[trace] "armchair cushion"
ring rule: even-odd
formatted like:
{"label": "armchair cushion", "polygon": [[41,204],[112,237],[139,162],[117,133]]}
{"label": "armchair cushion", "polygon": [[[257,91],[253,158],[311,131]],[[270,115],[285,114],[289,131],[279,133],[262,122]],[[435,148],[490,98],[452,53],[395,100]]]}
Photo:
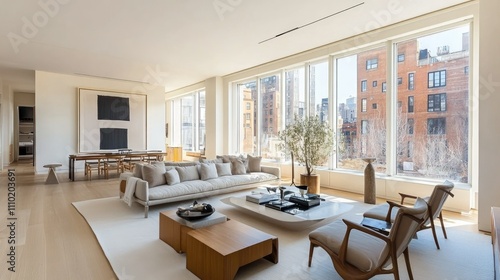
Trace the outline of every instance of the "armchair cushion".
{"label": "armchair cushion", "polygon": [[[387,243],[380,239],[354,229],[350,232],[347,254],[347,262],[355,266],[362,271],[369,271],[383,264],[379,263],[385,260],[385,257],[388,253]],[[314,239],[325,245],[328,248],[332,250],[335,254],[339,255],[339,250],[345,236],[347,227],[341,219],[321,227],[313,231],[309,235],[309,237]]]}

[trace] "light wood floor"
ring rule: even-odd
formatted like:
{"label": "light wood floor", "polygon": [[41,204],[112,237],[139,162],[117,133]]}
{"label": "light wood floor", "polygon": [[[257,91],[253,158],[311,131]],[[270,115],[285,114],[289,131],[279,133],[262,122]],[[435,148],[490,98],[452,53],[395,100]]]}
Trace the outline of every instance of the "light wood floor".
{"label": "light wood floor", "polygon": [[[118,195],[118,180],[116,175],[108,180],[102,179],[94,179],[88,182],[81,173],[77,174],[75,182],[70,182],[66,173],[59,174],[60,184],[56,185],[44,185],[46,175],[34,175],[33,166],[29,163],[17,163],[8,167],[15,169],[16,177],[16,200],[15,213],[17,218],[15,239],[16,243],[16,272],[11,272],[7,269],[9,265],[4,261],[9,250],[8,240],[10,232],[7,226],[7,168],[0,174],[0,216],[2,220],[0,227],[0,257],[0,279],[117,279],[92,231],[84,219],[75,209],[71,203],[77,201],[109,197]],[[463,223],[472,231],[477,231],[477,214],[474,210],[467,214],[444,212],[447,223]],[[363,202],[363,195],[322,188],[322,192]],[[380,199],[379,203],[385,202]]]}

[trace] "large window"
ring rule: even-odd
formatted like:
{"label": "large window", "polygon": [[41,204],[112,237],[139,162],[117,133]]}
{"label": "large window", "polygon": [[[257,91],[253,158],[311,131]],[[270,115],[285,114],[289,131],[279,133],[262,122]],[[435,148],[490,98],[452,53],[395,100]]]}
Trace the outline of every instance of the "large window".
{"label": "large window", "polygon": [[196,90],[198,91],[191,92],[179,98],[172,100],[172,130],[171,143],[180,143],[185,151],[202,151],[205,147],[206,132],[205,129],[205,90]]}
{"label": "large window", "polygon": [[[469,84],[469,77],[462,69],[469,66],[469,51],[468,46],[469,26],[462,26],[422,37],[418,37],[397,44],[397,50],[407,49],[416,51],[419,55],[412,59],[408,59],[402,64],[398,64],[397,74],[409,73],[408,89],[398,88],[397,96],[398,100],[408,100],[408,111],[397,110],[397,144],[398,149],[397,166],[397,174],[402,176],[421,177],[435,179],[451,179],[463,182],[468,182],[468,154]],[[413,77],[427,77],[427,80],[415,79]],[[423,104],[414,108],[413,104]],[[447,84],[447,79],[454,82]],[[411,118],[406,114],[411,112]]]}
{"label": "large window", "polygon": [[293,120],[294,115],[318,115],[324,121],[330,121],[337,141],[333,155],[328,167],[361,172],[367,164],[360,159],[367,157],[377,158],[374,164],[376,172],[402,176],[441,180],[446,178],[469,183],[468,155],[469,151],[469,70],[469,31],[469,24],[426,35],[399,41],[395,39],[371,48],[366,46],[361,50],[335,55],[318,63],[306,63],[286,69],[275,69],[274,74],[259,75],[249,82],[239,83],[236,87],[239,95],[237,108],[239,136],[236,153],[259,154],[266,158],[283,158],[277,137],[278,132]]}
{"label": "large window", "polygon": [[328,61],[323,61],[325,62],[316,63],[309,66],[309,88],[310,110],[310,115],[315,115],[319,116],[321,121],[326,122],[329,120],[329,114],[330,110],[329,108],[331,104],[329,100],[328,89]]}
{"label": "large window", "polygon": [[239,145],[237,150],[241,153],[254,155],[257,147],[256,137],[257,133],[256,127],[257,127],[256,119],[257,113],[257,96],[256,81],[250,81],[248,82],[237,85],[237,89],[240,107],[238,118],[239,122],[239,134],[238,143]]}
{"label": "large window", "polygon": [[[284,93],[285,125],[291,124],[293,121],[295,115],[301,116],[305,116],[306,112],[305,91],[305,70],[304,67],[292,70],[285,71],[285,89]],[[277,123],[276,129],[282,125]],[[279,102],[279,99],[274,100]]]}
{"label": "large window", "polygon": [[[280,128],[281,121],[281,114],[274,114],[274,112],[280,112],[281,97],[280,82],[280,75],[273,75],[260,78],[260,89],[259,91],[261,103],[260,118],[260,129],[259,134],[260,142],[260,150],[258,154],[265,158],[275,158],[279,157],[280,151],[275,148],[277,148],[276,143],[278,143],[278,132]],[[304,104],[299,103],[299,114],[302,114],[301,110],[303,110]]]}
{"label": "large window", "polygon": [[[385,156],[386,134],[385,95],[381,95],[377,87],[364,88],[362,82],[385,79],[385,69],[376,65],[385,64],[386,48],[377,48],[336,59],[336,85],[338,121],[336,129],[337,143],[337,167],[342,169],[363,170],[366,164],[360,159],[364,157],[374,157],[378,159],[375,165],[377,172],[385,172]],[[369,100],[371,104],[376,103],[377,110],[367,110]],[[366,61],[366,70],[363,66],[362,61]],[[360,85],[359,89],[356,85]]]}
{"label": "large window", "polygon": [[181,112],[182,116],[182,145],[183,149],[188,151],[192,151],[194,147],[193,145],[194,135],[194,97],[191,95],[181,98],[182,110]]}

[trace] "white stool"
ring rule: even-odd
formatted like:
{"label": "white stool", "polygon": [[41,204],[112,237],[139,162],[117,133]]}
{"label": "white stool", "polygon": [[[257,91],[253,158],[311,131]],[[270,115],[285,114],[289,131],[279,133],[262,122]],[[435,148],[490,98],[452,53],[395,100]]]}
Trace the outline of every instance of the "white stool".
{"label": "white stool", "polygon": [[49,173],[47,178],[45,182],[45,184],[59,184],[59,182],[56,172],[55,174],[55,169],[56,167],[60,167],[63,165],[59,163],[52,163],[54,164],[49,164],[42,166],[49,169]]}

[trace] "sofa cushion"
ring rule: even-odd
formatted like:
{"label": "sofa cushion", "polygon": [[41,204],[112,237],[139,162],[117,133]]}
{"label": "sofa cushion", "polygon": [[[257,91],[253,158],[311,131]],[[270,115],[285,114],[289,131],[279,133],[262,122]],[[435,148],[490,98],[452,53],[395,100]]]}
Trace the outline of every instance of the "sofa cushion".
{"label": "sofa cushion", "polygon": [[219,177],[224,176],[228,176],[232,175],[231,170],[231,163],[216,163],[215,166],[216,164],[217,173]]}
{"label": "sofa cushion", "polygon": [[223,163],[231,163],[231,161],[239,158],[239,156],[231,155],[223,155],[221,156],[217,156],[217,159],[222,159],[223,161]]}
{"label": "sofa cushion", "polygon": [[223,163],[223,162],[222,158],[211,159],[211,160],[200,158],[200,162],[203,163]]}
{"label": "sofa cushion", "polygon": [[143,166],[147,164],[148,163],[143,162],[139,162],[134,164],[133,175],[135,177],[142,179],[142,170]]}
{"label": "sofa cushion", "polygon": [[172,185],[180,183],[180,178],[179,174],[176,169],[172,168],[165,172],[165,175],[166,181],[168,185]]}
{"label": "sofa cushion", "polygon": [[250,155],[247,155],[248,163],[248,167],[247,171],[250,172],[260,172],[261,170],[261,163],[262,157],[254,157]]}
{"label": "sofa cushion", "polygon": [[199,163],[195,162],[164,162],[165,166],[171,166],[175,167],[178,166],[195,166]]}
{"label": "sofa cushion", "polygon": [[245,164],[241,159],[233,159],[231,162],[231,171],[232,175],[238,175],[245,174],[247,173],[246,169]]}
{"label": "sofa cushion", "polygon": [[166,184],[166,179],[164,175],[166,171],[165,166],[162,162],[158,162],[158,163],[147,164],[142,166],[142,174],[143,180],[147,181],[150,188],[153,187],[160,185]]}
{"label": "sofa cushion", "polygon": [[180,180],[181,182],[195,180],[199,180],[200,178],[198,171],[198,169],[196,165],[192,166],[176,166],[175,168],[179,174]]}
{"label": "sofa cushion", "polygon": [[218,177],[217,169],[216,168],[215,163],[201,163],[200,166],[199,172],[201,180],[206,180],[216,178]]}

